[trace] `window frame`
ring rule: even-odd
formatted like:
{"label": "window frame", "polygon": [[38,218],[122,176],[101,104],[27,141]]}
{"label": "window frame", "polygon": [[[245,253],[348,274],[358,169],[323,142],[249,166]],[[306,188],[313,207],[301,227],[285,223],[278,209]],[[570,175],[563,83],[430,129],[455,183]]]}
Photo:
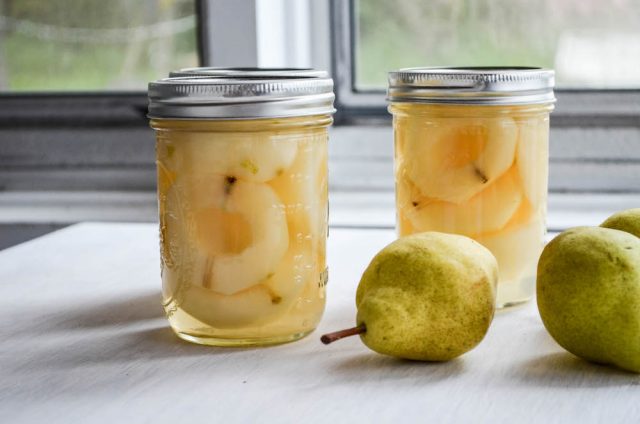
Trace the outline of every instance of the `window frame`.
{"label": "window frame", "polygon": [[[357,30],[357,23],[355,15],[355,0],[330,0],[330,8],[332,33],[332,72],[335,84],[336,102],[336,123],[341,124],[371,124],[389,122],[390,116],[386,109],[388,104],[383,90],[359,90],[355,83],[356,74],[355,45]],[[555,90],[557,101],[551,125],[555,127],[640,127],[640,89],[567,89],[559,88]]]}

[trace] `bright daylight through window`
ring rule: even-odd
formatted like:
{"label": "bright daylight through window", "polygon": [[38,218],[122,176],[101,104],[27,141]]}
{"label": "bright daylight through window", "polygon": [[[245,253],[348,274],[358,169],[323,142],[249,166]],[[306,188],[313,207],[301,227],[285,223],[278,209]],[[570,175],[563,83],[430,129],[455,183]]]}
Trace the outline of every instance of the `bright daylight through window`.
{"label": "bright daylight through window", "polygon": [[0,5],[0,91],[121,90],[144,90],[148,81],[165,76],[170,69],[197,65],[195,2],[188,0],[146,1],[108,0],[49,0],[1,0]]}
{"label": "bright daylight through window", "polygon": [[354,18],[355,22],[355,88],[362,90],[385,88],[387,72],[393,69],[416,66],[470,66],[515,65],[541,66],[555,69],[557,86],[561,88],[640,88],[640,0],[541,0],[422,0],[418,1],[356,0]]}

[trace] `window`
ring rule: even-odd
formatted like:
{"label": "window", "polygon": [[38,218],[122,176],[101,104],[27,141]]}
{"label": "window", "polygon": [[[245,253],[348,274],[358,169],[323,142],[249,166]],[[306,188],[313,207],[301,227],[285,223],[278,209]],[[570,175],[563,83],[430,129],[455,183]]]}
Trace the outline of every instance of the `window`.
{"label": "window", "polygon": [[192,0],[143,1],[57,0],[3,0],[0,5],[0,91],[11,92],[38,91],[57,91],[146,90],[147,81],[165,76],[168,69],[197,65],[195,4]]}
{"label": "window", "polygon": [[599,125],[625,122],[625,125],[636,125],[640,109],[640,0],[621,0],[612,2],[564,0],[560,1],[498,0],[469,1],[465,0],[423,0],[401,1],[366,0],[332,1],[332,14],[334,33],[334,71],[343,121],[364,116],[386,116],[384,96],[387,71],[401,67],[422,66],[455,66],[517,65],[550,67],[556,69],[558,105],[554,117],[555,125],[576,124]]}
{"label": "window", "polygon": [[640,88],[640,1],[624,0],[604,3],[598,0],[545,0],[541,1],[519,0],[432,0],[408,1],[356,0],[353,5],[355,86],[361,90],[385,88],[386,84],[386,71],[404,67],[427,66],[490,66],[498,64],[509,66],[538,66],[556,69],[556,85],[561,88]]}
{"label": "window", "polygon": [[[341,206],[352,201],[370,211],[368,225],[393,225],[393,137],[385,98],[386,72],[398,67],[431,65],[536,64],[555,67],[558,72],[558,103],[552,117],[550,188],[555,192],[615,192],[624,194],[640,192],[640,40],[640,0],[540,0],[137,0],[0,0],[0,206],[4,200],[27,206],[14,209],[21,215],[36,202],[35,215],[22,219],[26,222],[67,223],[85,219],[153,219],[155,178],[153,132],[147,127],[145,83],[164,76],[169,69],[201,65],[330,68],[335,82],[337,115],[331,138],[332,223],[341,222]],[[65,212],[71,203],[94,205],[90,212],[70,218]],[[142,201],[147,207],[144,217],[138,212]],[[362,216],[353,225],[362,225]]]}
{"label": "window", "polygon": [[153,134],[145,117],[147,104],[146,87],[148,80],[164,77],[169,69],[187,66],[197,66],[199,62],[198,23],[197,14],[201,2],[194,0],[0,0],[0,210],[0,248],[78,221],[89,220],[154,220],[155,179]]}
{"label": "window", "polygon": [[155,184],[153,164],[153,134],[146,118],[147,99],[146,88],[148,81],[166,76],[169,69],[199,64],[197,4],[194,0],[103,1],[99,0],[0,0],[0,191],[139,190],[152,190]]}

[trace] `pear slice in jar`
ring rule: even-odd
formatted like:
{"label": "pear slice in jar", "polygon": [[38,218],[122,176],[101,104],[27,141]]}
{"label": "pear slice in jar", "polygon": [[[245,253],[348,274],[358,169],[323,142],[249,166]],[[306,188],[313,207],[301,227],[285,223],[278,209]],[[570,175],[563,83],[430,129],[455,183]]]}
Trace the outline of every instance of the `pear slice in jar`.
{"label": "pear slice in jar", "polygon": [[414,120],[404,130],[410,132],[402,135],[402,152],[397,152],[400,162],[406,170],[407,177],[418,187],[423,196],[433,199],[455,203],[464,203],[492,183],[511,167],[514,161],[518,130],[517,124],[508,116],[498,118],[439,118],[424,122],[423,118]]}
{"label": "pear slice in jar", "polygon": [[266,184],[246,182],[238,180],[234,177],[226,177],[218,175],[206,175],[199,178],[190,180],[186,184],[193,207],[194,231],[198,248],[209,258],[211,278],[207,280],[211,290],[227,295],[237,293],[259,283],[274,272],[288,248],[288,231],[283,205],[271,187]]}
{"label": "pear slice in jar", "polygon": [[180,150],[181,145],[177,146],[176,145],[173,138],[168,137],[163,133],[158,133],[156,137],[156,144],[155,148],[156,158],[156,164],[162,163],[164,169],[175,175],[180,170],[181,162],[184,155]]}
{"label": "pear slice in jar", "polygon": [[317,214],[313,223],[316,228],[318,252],[322,252],[323,256],[326,249],[326,242],[328,235],[329,201],[328,156],[327,134],[322,134],[323,140],[316,143],[317,149],[316,179],[318,188],[316,192],[318,205]]}
{"label": "pear slice in jar", "polygon": [[275,320],[290,309],[312,276],[313,265],[311,259],[311,252],[291,247],[273,274],[257,284],[242,291],[229,295],[225,295],[207,288],[212,285],[206,280],[212,276],[206,271],[212,269],[211,258],[200,257],[198,261],[197,272],[202,279],[191,284],[184,292],[181,305],[182,310],[203,323],[216,328],[226,329],[243,327],[261,324]]}
{"label": "pear slice in jar", "polygon": [[312,317],[310,321],[314,322],[321,317],[325,307],[326,287],[328,280],[328,269],[325,265],[324,257],[319,257],[316,264],[321,266],[315,266],[313,277],[308,279],[300,295],[290,311],[291,315],[296,316],[300,316],[304,322],[309,322],[309,317]]}
{"label": "pear slice in jar", "polygon": [[396,228],[397,232],[400,237],[412,234],[421,231],[417,229],[407,215],[412,213],[417,214],[413,210],[417,205],[418,200],[423,199],[422,194],[406,176],[402,170],[397,173],[395,186],[396,206]]}
{"label": "pear slice in jar", "polygon": [[184,157],[185,170],[194,176],[206,174],[216,174],[230,176],[240,180],[254,182],[265,182],[277,177],[290,167],[297,154],[297,139],[289,137],[281,137],[277,138],[269,134],[245,132],[239,133],[184,132],[180,134],[176,133],[176,143],[182,143],[181,150]]}
{"label": "pear slice in jar", "polygon": [[419,232],[413,225],[409,219],[405,215],[403,211],[397,211],[397,228],[399,236],[404,236],[412,234]]}
{"label": "pear slice in jar", "polygon": [[159,219],[160,223],[159,227],[159,231],[161,254],[161,267],[165,267],[165,264],[172,265],[174,261],[170,248],[170,240],[167,235],[168,231],[168,222],[170,211],[167,206],[174,200],[168,198],[169,193],[177,177],[176,173],[171,171],[165,164],[165,161],[159,156],[156,162],[157,168],[157,187],[158,197]]}
{"label": "pear slice in jar", "polygon": [[[172,304],[203,323],[220,328],[236,328],[271,320],[288,310],[299,295],[308,280],[312,278],[314,266],[309,248],[304,245],[293,245],[289,247],[271,272],[249,287],[231,294],[224,294],[211,289],[215,284],[213,280],[216,258],[222,255],[233,255],[234,249],[240,252],[247,251],[245,246],[253,244],[253,239],[242,234],[246,229],[239,228],[247,223],[241,224],[219,210],[212,214],[211,210],[194,208],[206,205],[210,202],[197,197],[194,206],[194,193],[211,194],[213,190],[206,190],[202,193],[204,182],[194,184],[193,180],[180,181],[168,190],[166,206],[162,214],[165,225],[165,238],[163,244],[171,260],[163,264],[162,274],[165,305]],[[215,238],[207,237],[208,232],[225,229],[237,234],[237,238],[214,234]],[[210,177],[204,180],[208,183],[214,183]],[[211,218],[218,219],[217,223],[212,223]],[[212,197],[219,200],[225,200],[217,196]]]}
{"label": "pear slice in jar", "polygon": [[398,186],[398,207],[417,231],[437,231],[464,235],[472,237],[478,234],[496,231],[506,226],[521,204],[523,197],[519,182],[519,175],[515,166],[466,202],[459,204],[431,199],[421,196],[421,191],[405,178],[400,178]]}
{"label": "pear slice in jar", "polygon": [[522,278],[528,275],[535,275],[535,267],[543,247],[545,230],[543,218],[537,213],[532,210],[530,205],[525,205],[505,228],[500,231],[490,234],[477,236],[476,240],[490,250],[497,259],[499,267],[499,280],[501,284],[517,283]]}
{"label": "pear slice in jar", "polygon": [[548,124],[548,119],[537,118],[523,119],[519,123],[519,135],[516,156],[516,162],[522,181],[523,192],[533,207],[536,208],[544,201],[547,191],[548,181],[548,133],[549,129]]}
{"label": "pear slice in jar", "polygon": [[275,191],[285,207],[287,217],[289,233],[291,240],[298,240],[309,238],[316,240],[322,237],[322,227],[326,225],[325,215],[327,191],[326,170],[326,135],[322,135],[323,139],[317,140],[311,136],[304,140],[299,140],[298,151],[296,158],[290,168],[284,171],[281,175],[268,183]]}

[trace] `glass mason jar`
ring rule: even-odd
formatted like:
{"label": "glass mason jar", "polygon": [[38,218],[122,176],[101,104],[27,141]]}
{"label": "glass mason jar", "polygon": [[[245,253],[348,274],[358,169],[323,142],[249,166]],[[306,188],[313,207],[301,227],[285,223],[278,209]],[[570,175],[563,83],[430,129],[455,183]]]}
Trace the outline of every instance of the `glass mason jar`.
{"label": "glass mason jar", "polygon": [[460,234],[474,238],[493,253],[499,264],[498,307],[504,307],[527,301],[535,292],[535,277],[537,262],[544,243],[548,171],[549,114],[555,101],[553,91],[554,71],[534,68],[413,68],[390,73],[388,94],[394,129],[397,228],[400,236],[423,231],[437,231]]}
{"label": "glass mason jar", "polygon": [[171,326],[179,337],[196,343],[223,346],[264,345],[296,340],[313,331],[321,318],[325,306],[327,217],[328,203],[327,156],[328,127],[332,121],[334,95],[330,78],[244,78],[239,76],[222,78],[169,78],[149,84],[149,114],[156,138],[162,284],[165,311]]}

